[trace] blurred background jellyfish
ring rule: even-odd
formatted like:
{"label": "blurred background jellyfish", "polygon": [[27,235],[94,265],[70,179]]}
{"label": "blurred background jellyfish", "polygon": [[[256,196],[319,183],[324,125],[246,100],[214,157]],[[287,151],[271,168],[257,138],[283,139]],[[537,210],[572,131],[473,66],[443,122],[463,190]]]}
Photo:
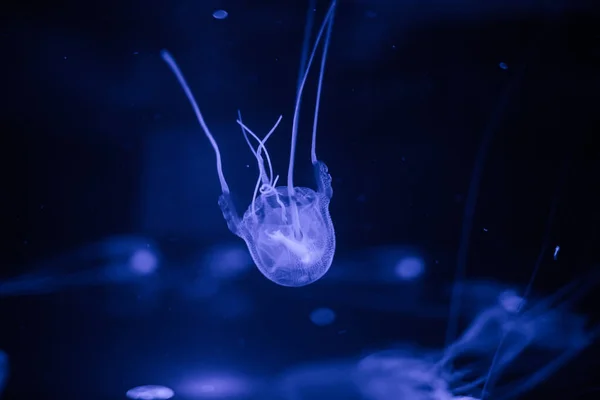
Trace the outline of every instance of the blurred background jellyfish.
{"label": "blurred background jellyfish", "polygon": [[251,378],[243,374],[227,371],[201,371],[193,373],[186,374],[175,387],[178,393],[186,398],[202,400],[205,399],[226,399],[230,400],[239,399],[246,399],[254,395],[257,389],[257,383]]}
{"label": "blurred background jellyfish", "polygon": [[436,352],[426,351],[413,346],[406,346],[406,348],[393,349],[375,353],[363,358],[357,365],[354,376],[361,393],[366,399],[377,400],[409,399],[414,400],[450,400],[454,398],[449,391],[448,384],[443,377],[436,374],[435,367]]}
{"label": "blurred background jellyfish", "polygon": [[50,293],[69,288],[98,285],[132,283],[155,274],[159,266],[159,254],[156,246],[152,240],[143,237],[129,236],[114,236],[95,243],[89,244],[51,259],[29,267],[30,271],[19,276],[0,282],[0,296],[34,295],[44,293]]}
{"label": "blurred background jellyfish", "polygon": [[154,385],[146,385],[140,386],[128,390],[126,394],[128,398],[136,400],[166,400],[172,398],[174,395],[174,391],[166,386]]}
{"label": "blurred background jellyfish", "polygon": [[[338,285],[344,282],[349,283],[361,283],[380,284],[413,283],[423,276],[426,270],[426,262],[424,257],[418,249],[408,246],[392,245],[363,248],[353,253],[345,259],[340,257],[337,263],[341,264],[340,268],[331,270],[324,282]],[[367,269],[363,268],[366,262],[371,266]]]}
{"label": "blurred background jellyfish", "polygon": [[456,341],[447,347],[442,353],[423,350],[414,346],[406,345],[401,348],[378,352],[363,358],[358,364],[356,373],[357,383],[366,398],[376,400],[389,400],[403,398],[418,400],[457,399],[513,399],[518,398],[544,381],[592,343],[600,333],[598,325],[590,328],[587,318],[574,312],[576,305],[597,283],[597,277],[587,277],[587,279],[571,283],[550,296],[526,302],[514,293],[503,292],[499,295],[497,304],[482,311]]}

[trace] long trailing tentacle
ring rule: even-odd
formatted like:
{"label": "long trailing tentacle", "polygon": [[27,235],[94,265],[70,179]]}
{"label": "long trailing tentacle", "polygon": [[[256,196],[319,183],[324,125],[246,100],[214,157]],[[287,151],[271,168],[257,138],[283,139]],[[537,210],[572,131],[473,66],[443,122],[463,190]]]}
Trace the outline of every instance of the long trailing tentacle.
{"label": "long trailing tentacle", "polygon": [[324,75],[327,56],[334,19],[334,14],[332,13],[327,26],[327,30],[324,43],[319,75],[317,92],[315,106],[315,111],[314,115],[312,136],[311,147],[311,161],[314,166],[317,162],[316,149],[316,140],[318,119],[323,82]]}
{"label": "long trailing tentacle", "polygon": [[[241,120],[241,118],[236,121],[241,127],[247,142],[253,153],[261,165],[259,165],[259,169],[264,168],[263,162],[261,154],[263,150],[264,150],[269,170],[269,174],[268,183],[272,185],[273,179],[273,169],[271,160],[268,152],[265,145],[270,136],[272,135],[282,119],[281,114],[273,127],[269,132],[262,140],[247,127]],[[247,131],[254,139],[258,141],[258,147],[256,152],[250,143],[246,133]]]}
{"label": "long trailing tentacle", "polygon": [[[259,177],[258,181],[265,183],[271,182],[269,176],[267,176],[264,164],[264,161],[261,155],[260,148],[258,152],[256,151],[250,142],[247,131],[254,137],[256,138],[256,135],[249,130],[245,126],[242,122],[241,112],[238,109],[238,121],[240,121],[240,125],[244,138],[250,149],[257,161],[259,172]],[[257,138],[259,142],[260,144],[260,139]]]}
{"label": "long trailing tentacle", "polygon": [[[277,200],[281,207],[285,218],[285,208],[278,195],[274,187],[277,179],[273,177],[273,169],[270,157],[265,145],[270,136],[272,135],[278,126],[282,119],[281,115],[266,136],[262,140],[243,123],[241,117],[241,113],[238,109],[238,119],[236,122],[241,126],[244,137],[252,152],[255,156],[257,160],[259,169],[259,176],[253,193],[251,206],[252,210],[252,214],[256,219],[256,210],[255,203],[259,189],[260,188],[261,194],[272,191],[274,192]],[[263,150],[264,150],[269,170],[269,176],[267,177],[264,167],[264,161],[261,154]],[[258,142],[257,151],[253,148],[248,137],[248,133]]]}
{"label": "long trailing tentacle", "polygon": [[187,97],[193,109],[198,121],[211,144],[215,152],[216,158],[217,171],[223,195],[231,193],[226,182],[222,169],[222,163],[221,156],[218,145],[206,124],[191,90],[172,55],[166,50],[161,50],[161,56],[168,65],[174,74]]}
{"label": "long trailing tentacle", "polygon": [[[293,172],[295,157],[295,153],[298,131],[298,124],[300,105],[303,91],[316,51],[322,37],[325,29],[329,24],[336,7],[336,0],[334,0],[331,5],[327,13],[324,21],[317,35],[314,46],[308,61],[305,72],[297,91],[292,128],[292,136],[288,171],[287,188],[290,199],[293,198],[295,192],[293,184]],[[292,217],[293,227],[296,234],[300,234],[300,228],[298,210],[295,202],[291,201],[292,211]]]}

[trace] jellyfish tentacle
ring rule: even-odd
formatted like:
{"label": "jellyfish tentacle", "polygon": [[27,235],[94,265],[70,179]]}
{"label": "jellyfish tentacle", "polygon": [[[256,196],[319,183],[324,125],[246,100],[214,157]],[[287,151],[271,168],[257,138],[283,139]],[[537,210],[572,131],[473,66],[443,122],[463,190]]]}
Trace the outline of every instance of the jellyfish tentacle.
{"label": "jellyfish tentacle", "polygon": [[[328,26],[336,6],[336,1],[334,0],[331,5],[327,13],[324,21],[317,35],[314,46],[306,66],[302,80],[297,91],[295,107],[293,118],[292,131],[292,136],[288,171],[287,188],[290,199],[294,197],[293,172],[295,157],[295,152],[298,130],[298,123],[300,106],[301,102],[302,94],[316,51],[326,26]],[[299,235],[300,231],[299,216],[296,204],[293,200],[291,203],[292,213],[292,221],[295,234]]]}
{"label": "jellyfish tentacle", "polygon": [[[241,126],[244,137],[252,152],[257,160],[259,171],[259,175],[253,193],[251,206],[253,215],[255,219],[257,218],[256,213],[255,202],[260,185],[262,180],[263,186],[269,185],[272,178],[267,176],[264,166],[264,161],[261,155],[261,150],[264,144],[247,126],[242,123],[240,111],[238,109],[238,114],[239,118],[236,122]],[[255,151],[252,145],[249,140],[248,136],[246,132],[247,132],[254,138],[259,142],[258,148],[259,149]],[[265,147],[265,152],[269,166],[271,165],[268,153]],[[265,141],[269,138],[267,137],[263,140]]]}
{"label": "jellyfish tentacle", "polygon": [[327,30],[324,43],[319,74],[317,92],[315,104],[315,111],[314,115],[312,136],[311,147],[311,161],[313,165],[317,163],[316,148],[316,138],[317,132],[318,118],[320,107],[320,102],[321,96],[326,62],[327,56],[334,19],[334,14],[332,13],[330,17],[329,21],[327,25]]}
{"label": "jellyfish tentacle", "polygon": [[308,55],[309,43],[313,25],[314,21],[314,11],[316,7],[316,0],[311,0],[308,6],[307,11],[306,19],[307,21],[305,25],[301,58],[298,75],[297,88],[297,92],[299,91],[303,76]]}
{"label": "jellyfish tentacle", "polygon": [[241,113],[238,109],[238,120],[236,121],[240,126],[245,140],[254,156],[257,160],[259,171],[259,183],[261,180],[264,184],[270,181],[269,177],[267,175],[264,165],[264,161],[260,153],[255,150],[253,146],[250,142],[247,131],[248,133],[249,131],[252,136],[256,137],[250,130],[246,128],[242,121]]}
{"label": "jellyfish tentacle", "polygon": [[219,198],[218,203],[228,227],[231,232],[236,235],[242,237],[240,230],[240,226],[241,222],[238,214],[231,198],[231,194],[229,193],[223,193]]}
{"label": "jellyfish tentacle", "polygon": [[221,156],[219,148],[217,143],[206,124],[192,92],[175,60],[167,50],[161,50],[161,56],[173,72],[187,97],[193,109],[198,121],[211,144],[214,150],[216,157],[216,161],[217,171],[223,195],[224,194],[229,194],[230,190],[223,173]]}
{"label": "jellyfish tentacle", "polygon": [[[261,170],[261,175],[264,171],[266,177],[266,172],[264,169],[264,162],[261,154],[263,149],[265,151],[266,159],[269,170],[268,180],[263,179],[263,183],[272,185],[273,179],[273,169],[271,160],[268,152],[266,148],[266,142],[274,132],[283,118],[281,114],[278,119],[272,128],[262,140],[255,134],[242,122],[241,118],[241,114],[238,110],[239,119],[236,121],[241,127],[246,141],[250,148],[252,152],[259,162],[259,170]],[[256,152],[250,142],[246,132],[248,132],[258,143]]]}
{"label": "jellyfish tentacle", "polygon": [[[262,140],[250,129],[241,121],[241,113],[237,112],[240,118],[236,121],[241,127],[245,138],[253,153],[257,159],[259,166],[260,173],[254,190],[252,204],[251,204],[253,215],[256,217],[255,201],[260,187],[261,194],[270,193],[274,193],[278,202],[282,207],[282,211],[285,218],[285,208],[282,202],[280,201],[279,196],[275,188],[276,179],[273,178],[273,169],[270,157],[265,145],[266,142],[281,122],[282,117],[281,114],[275,124],[268,133]],[[264,171],[264,161],[261,155],[262,150],[264,150],[270,174],[267,180],[265,169]],[[250,134],[254,139],[258,141],[258,147],[256,152],[250,143],[248,138],[246,132]],[[262,180],[262,185],[260,184]]]}

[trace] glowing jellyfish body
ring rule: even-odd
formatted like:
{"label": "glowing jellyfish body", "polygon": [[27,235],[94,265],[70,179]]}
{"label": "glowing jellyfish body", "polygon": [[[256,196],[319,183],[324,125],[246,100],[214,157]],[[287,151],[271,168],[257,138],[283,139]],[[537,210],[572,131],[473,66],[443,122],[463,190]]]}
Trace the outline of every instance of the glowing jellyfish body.
{"label": "glowing jellyfish body", "polygon": [[[243,124],[240,113],[237,121],[258,163],[259,175],[251,204],[241,220],[231,199],[229,187],[223,175],[221,157],[217,143],[208,128],[184,77],[172,56],[165,50],[160,53],[177,78],[193,108],[197,118],[216,154],[217,169],[222,191],[218,202],[230,230],[245,241],[254,262],[265,277],[280,285],[297,287],[307,285],[321,278],[330,269],[335,251],[335,234],[329,211],[329,203],[332,196],[331,177],[325,164],[316,158],[316,130],[320,98],[326,58],[332,27],[336,1],[333,1],[318,34],[306,67],[302,72],[297,93],[292,130],[291,148],[288,172],[287,186],[276,186],[279,177],[275,176],[265,144],[280,122],[281,118],[262,140]],[[324,35],[324,41],[317,93],[312,136],[311,157],[318,190],[293,186],[293,173],[299,114],[304,86],[318,46]],[[251,145],[249,135],[258,142],[256,149]]]}
{"label": "glowing jellyfish body", "polygon": [[[228,222],[230,229],[244,240],[256,265],[265,276],[274,282],[284,286],[301,286],[312,283],[322,277],[331,266],[335,249],[335,235],[328,208],[331,191],[331,178],[324,163],[316,162],[315,172],[320,190],[316,192],[308,188],[298,187],[294,188],[294,194],[290,196],[286,187],[273,187],[269,193],[261,194],[246,211],[241,221],[236,220],[231,210],[231,204],[224,195],[219,201]],[[297,221],[295,226],[294,217]]]}

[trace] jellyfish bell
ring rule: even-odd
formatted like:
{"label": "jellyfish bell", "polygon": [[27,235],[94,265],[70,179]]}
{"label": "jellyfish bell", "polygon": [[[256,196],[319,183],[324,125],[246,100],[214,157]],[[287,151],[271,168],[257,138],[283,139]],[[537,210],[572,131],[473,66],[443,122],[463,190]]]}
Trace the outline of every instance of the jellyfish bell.
{"label": "jellyfish bell", "polygon": [[[335,250],[335,234],[328,207],[333,192],[327,166],[316,157],[316,129],[325,63],[337,0],[333,0],[318,33],[306,67],[302,72],[296,98],[292,128],[292,136],[287,181],[287,186],[277,186],[278,176],[273,175],[273,168],[265,144],[281,120],[281,116],[268,134],[262,140],[242,122],[240,112],[237,122],[241,127],[246,141],[258,162],[259,174],[251,204],[241,219],[232,201],[229,187],[223,174],[221,155],[218,145],[208,128],[192,93],[184,77],[172,56],[165,49],[160,54],[177,78],[195,112],[197,119],[215,152],[217,171],[222,192],[219,198],[219,204],[230,231],[244,240],[255,263],[264,276],[282,286],[303,286],[314,282],[324,276],[331,266]],[[311,159],[317,182],[317,190],[294,186],[293,175],[300,106],[305,83],[319,45],[324,35],[324,40],[315,107],[311,147]],[[258,142],[256,150],[249,140],[249,135]]]}
{"label": "jellyfish bell", "polygon": [[[314,282],[322,277],[328,270],[331,265],[335,250],[335,235],[328,207],[330,197],[323,191],[316,192],[308,188],[296,187],[294,196],[290,197],[286,187],[277,187],[274,191],[257,199],[255,207],[249,207],[242,219],[238,233],[244,240],[256,265],[265,277],[282,286],[303,286]],[[323,173],[317,178],[326,181],[319,184],[330,189],[331,179],[325,169],[318,171]],[[293,219],[293,212],[296,212],[300,229],[295,229]]]}

